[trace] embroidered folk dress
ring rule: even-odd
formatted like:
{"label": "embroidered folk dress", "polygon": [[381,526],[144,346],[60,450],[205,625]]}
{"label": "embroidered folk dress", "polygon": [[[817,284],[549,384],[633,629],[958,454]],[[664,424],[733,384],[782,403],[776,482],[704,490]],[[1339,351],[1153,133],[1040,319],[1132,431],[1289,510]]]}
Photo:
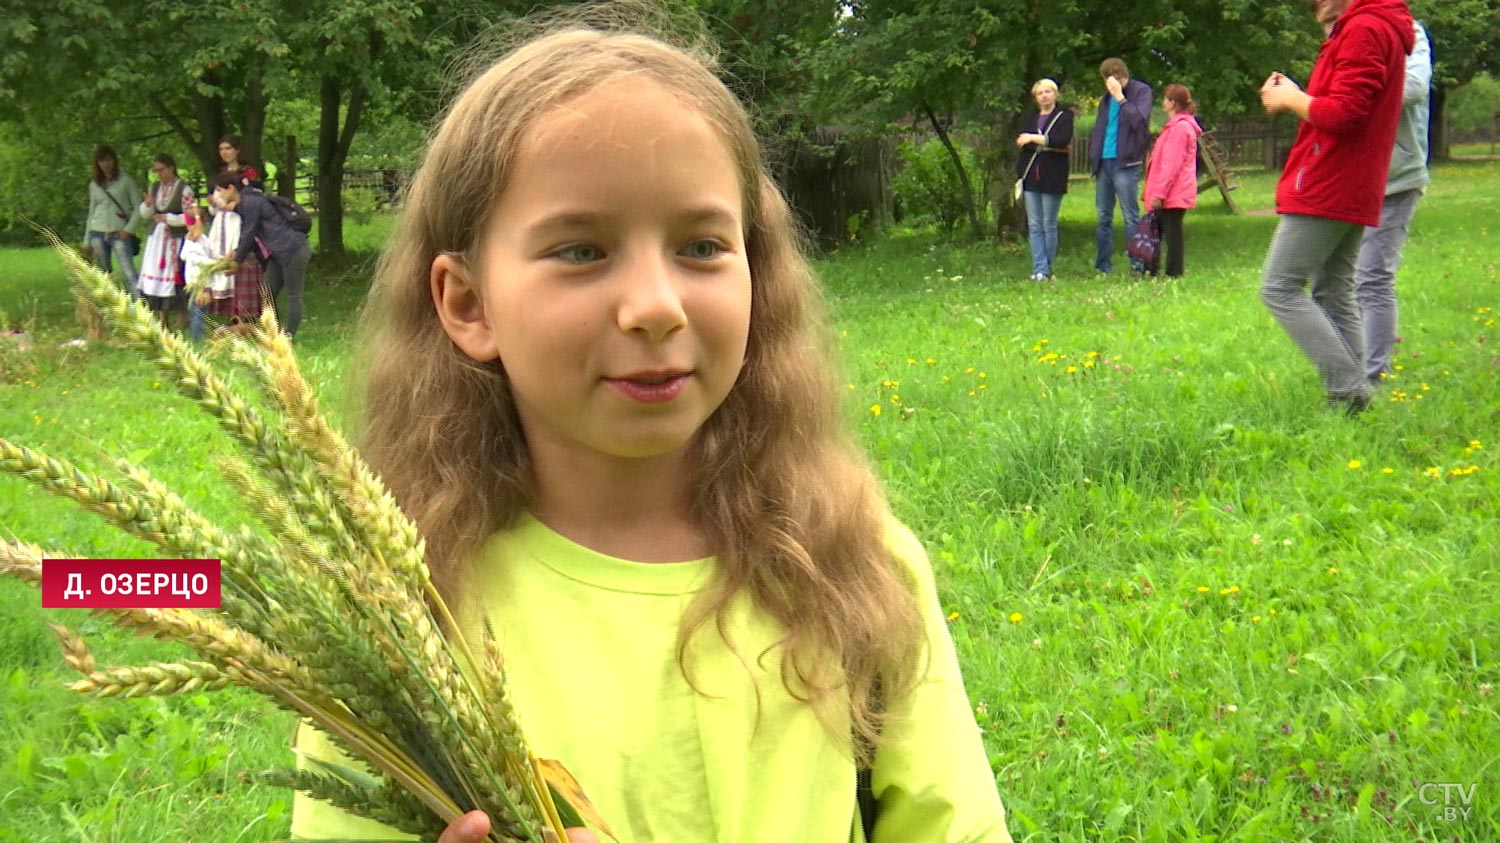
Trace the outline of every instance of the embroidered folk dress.
{"label": "embroidered folk dress", "polygon": [[183,237],[181,233],[187,226],[183,209],[196,206],[192,187],[178,178],[169,183],[155,183],[146,201],[141,202],[140,214],[143,219],[152,220],[159,214],[163,215],[163,221],[154,224],[146,244],[138,277],[138,287],[143,295],[161,299],[172,299],[184,283],[180,254]]}
{"label": "embroidered folk dress", "polygon": [[[257,256],[252,251],[233,273],[220,273],[214,276],[209,286],[213,297],[211,312],[217,315],[236,318],[241,321],[255,320],[260,316],[262,304],[261,291],[262,270]],[[242,221],[237,212],[217,208],[207,239],[214,258],[232,254],[239,243]]]}

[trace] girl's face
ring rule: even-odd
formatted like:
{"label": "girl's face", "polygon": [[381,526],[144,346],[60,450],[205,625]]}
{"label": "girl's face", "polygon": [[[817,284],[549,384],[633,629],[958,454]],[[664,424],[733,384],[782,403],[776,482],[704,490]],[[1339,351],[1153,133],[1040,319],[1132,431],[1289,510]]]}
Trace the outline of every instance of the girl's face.
{"label": "girl's face", "polygon": [[[499,359],[508,375],[529,448],[536,459],[646,458],[680,453],[736,383],[745,357],[751,312],[751,278],[744,237],[744,198],[738,170],[724,137],[694,108],[659,83],[636,78],[610,81],[547,112],[531,127],[514,160],[511,179],[489,223],[476,264],[466,267],[440,258],[434,262],[433,289],[447,332],[466,353],[479,360]],[[443,281],[441,267],[455,268],[460,280]],[[478,287],[478,301],[461,290]]]}
{"label": "girl's face", "polygon": [[112,178],[116,172],[117,162],[115,158],[111,157],[104,157],[97,160],[100,170],[106,178]]}
{"label": "girl's face", "polygon": [[218,151],[222,161],[227,164],[233,163],[237,163],[238,149],[232,145],[226,142],[221,142],[218,147]]}

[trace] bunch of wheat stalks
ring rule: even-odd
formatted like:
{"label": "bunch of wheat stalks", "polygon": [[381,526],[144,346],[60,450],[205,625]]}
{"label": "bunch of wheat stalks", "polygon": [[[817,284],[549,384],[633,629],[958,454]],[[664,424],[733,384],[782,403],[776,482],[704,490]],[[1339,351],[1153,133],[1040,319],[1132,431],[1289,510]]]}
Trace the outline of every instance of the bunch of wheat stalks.
{"label": "bunch of wheat stalks", "polygon": [[[451,821],[476,807],[492,815],[492,841],[542,841],[545,828],[564,840],[563,827],[579,825],[577,810],[598,820],[563,770],[530,754],[505,693],[499,651],[492,637],[471,648],[428,577],[422,537],[357,453],[325,421],[270,307],[252,336],[227,339],[230,359],[267,397],[253,404],[180,338],[164,330],[150,312],[53,236],[81,297],[100,312],[117,336],[145,353],[238,444],[241,457],[225,459],[222,470],[258,522],[225,530],[196,513],[179,497],[140,467],[120,461],[116,483],[0,437],[0,468],[91,509],[126,532],[155,544],[166,557],[221,559],[222,609],[98,609],[122,626],[186,643],[203,661],[97,669],[81,639],[57,626],[66,661],[85,676],[70,687],[93,696],[171,694],[241,685],[312,721],[349,755],[367,763],[374,775],[331,763],[259,773],[260,780],[305,791],[351,812],[431,840]],[[0,573],[39,584],[43,558],[69,558],[20,542],[0,542]]]}

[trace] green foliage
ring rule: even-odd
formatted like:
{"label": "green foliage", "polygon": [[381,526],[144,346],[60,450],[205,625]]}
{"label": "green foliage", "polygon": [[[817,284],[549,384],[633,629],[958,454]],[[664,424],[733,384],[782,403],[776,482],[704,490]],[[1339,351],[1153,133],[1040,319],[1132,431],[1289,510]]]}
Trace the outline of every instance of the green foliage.
{"label": "green foliage", "polygon": [[1448,99],[1448,113],[1452,121],[1452,130],[1463,133],[1491,132],[1495,130],[1497,117],[1500,113],[1500,80],[1487,74],[1478,74],[1466,85],[1454,91]]}
{"label": "green foliage", "polygon": [[[938,139],[932,139],[918,143],[910,140],[903,141],[896,150],[903,165],[892,180],[892,191],[895,199],[897,220],[907,225],[935,225],[943,231],[954,231],[964,220],[966,212],[962,196],[967,188],[959,182],[948,151]],[[955,140],[954,144],[969,173],[979,172],[977,156],[972,148]]]}
{"label": "green foliage", "polygon": [[1434,83],[1451,88],[1463,87],[1478,73],[1487,72],[1493,76],[1500,75],[1500,6],[1490,0],[1414,0],[1410,5],[1412,13],[1428,30],[1434,61]]}

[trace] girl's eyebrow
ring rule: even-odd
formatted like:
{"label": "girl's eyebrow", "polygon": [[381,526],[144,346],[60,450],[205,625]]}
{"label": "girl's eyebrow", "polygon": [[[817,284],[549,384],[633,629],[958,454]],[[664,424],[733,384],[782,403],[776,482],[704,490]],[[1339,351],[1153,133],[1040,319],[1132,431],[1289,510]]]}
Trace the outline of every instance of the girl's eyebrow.
{"label": "girl's eyebrow", "polygon": [[[579,210],[566,210],[544,216],[528,224],[526,229],[536,231],[558,228],[571,228],[592,226],[605,222],[608,216],[595,211]],[[689,224],[710,223],[738,226],[740,221],[737,214],[717,204],[706,204],[688,208],[674,215],[680,222]]]}

